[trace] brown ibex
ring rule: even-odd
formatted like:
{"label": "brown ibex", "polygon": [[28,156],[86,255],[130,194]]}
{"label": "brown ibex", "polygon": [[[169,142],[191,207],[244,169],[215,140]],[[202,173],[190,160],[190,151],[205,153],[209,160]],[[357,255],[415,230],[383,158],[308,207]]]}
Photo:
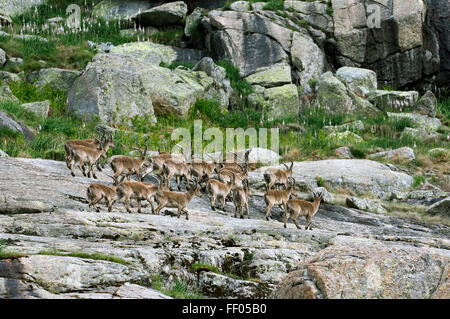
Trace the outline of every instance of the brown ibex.
{"label": "brown ibex", "polygon": [[288,185],[288,178],[292,176],[293,165],[292,161],[290,166],[289,168],[286,164],[282,164],[286,167],[286,169],[282,169],[270,168],[266,170],[264,174],[264,178],[266,185],[266,190],[270,190],[273,185],[278,184],[283,184],[287,189]]}
{"label": "brown ibex", "polygon": [[[115,147],[110,140],[107,140],[105,144],[101,143],[96,148],[79,145],[71,149],[71,158],[68,166],[71,171],[72,176],[76,176],[73,170],[73,166],[76,164],[84,176],[91,177],[91,173],[95,179],[97,178],[93,169],[94,164],[96,164],[101,155],[105,155],[110,146]],[[85,165],[87,165],[88,169],[87,175],[86,172]]]}
{"label": "brown ibex", "polygon": [[268,190],[264,196],[264,200],[267,206],[266,211],[266,220],[269,220],[269,216],[271,219],[271,209],[274,205],[278,205],[284,210],[286,210],[286,204],[291,196],[297,196],[297,193],[295,189],[295,179],[289,176],[288,181],[289,187],[284,190]]}
{"label": "brown ibex", "polygon": [[181,162],[170,160],[166,160],[162,167],[161,177],[163,178],[163,183],[166,187],[170,188],[170,182],[173,177],[177,178],[176,179],[178,190],[181,190],[181,179],[184,178],[187,186],[190,179],[190,164],[188,163]]}
{"label": "brown ibex", "polygon": [[248,201],[250,194],[250,190],[247,178],[242,181],[243,186],[234,186],[233,189],[233,201],[235,208],[235,212],[234,217],[237,218],[237,213],[239,208],[240,212],[240,218],[243,219],[244,217],[244,206],[245,206],[247,214],[247,218],[250,219],[249,209],[248,205]]}
{"label": "brown ibex", "polygon": [[101,210],[95,205],[103,199],[107,204],[108,212],[112,212],[112,206],[117,200],[116,187],[111,187],[103,184],[93,183],[87,189],[87,197],[89,201],[89,208],[93,207],[98,212]]}
{"label": "brown ibex", "polygon": [[158,207],[156,209],[156,214],[159,214],[162,208],[166,207],[178,209],[178,213],[177,217],[180,218],[182,212],[186,213],[186,220],[189,220],[188,210],[186,209],[187,205],[191,202],[194,196],[202,197],[202,193],[200,192],[200,188],[195,178],[193,185],[188,186],[188,191],[184,193],[177,192],[166,190],[162,190],[158,191],[155,197],[156,202],[158,203]]}
{"label": "brown ibex", "polygon": [[[131,156],[118,155],[114,156],[109,159],[109,162],[114,173],[114,185],[117,185],[125,180],[125,176],[129,182],[131,174],[136,174],[139,181],[142,181],[146,171],[151,164],[147,160],[146,156],[147,152],[147,147],[146,145],[143,153],[140,149],[134,148],[141,153],[141,156],[137,158],[129,157]],[[118,181],[119,176],[123,174],[121,181]]]}
{"label": "brown ibex", "polygon": [[141,206],[141,201],[146,200],[151,205],[153,214],[154,208],[152,200],[158,190],[158,186],[151,184],[134,181],[126,181],[121,183],[116,187],[117,195],[118,200],[124,199],[123,203],[128,213],[132,213],[128,205],[128,201],[131,199],[136,199],[138,206],[138,213],[142,213]]}
{"label": "brown ibex", "polygon": [[291,199],[287,202],[286,206],[284,222],[285,229],[287,221],[291,214],[293,214],[292,219],[298,230],[300,227],[297,222],[297,218],[300,216],[305,216],[307,223],[304,230],[312,229],[311,224],[312,226],[312,220],[313,216],[317,213],[320,203],[323,198],[323,194],[317,194],[313,193],[313,202],[310,202],[302,200],[295,199]]}
{"label": "brown ibex", "polygon": [[222,205],[221,209],[224,210],[225,206],[225,202],[227,197],[230,193],[235,183],[235,176],[233,172],[232,174],[232,178],[228,183],[224,183],[218,180],[212,179],[207,182],[206,187],[208,193],[210,197],[210,201],[211,209],[215,211],[215,209],[214,205],[217,197],[220,197],[222,200]]}

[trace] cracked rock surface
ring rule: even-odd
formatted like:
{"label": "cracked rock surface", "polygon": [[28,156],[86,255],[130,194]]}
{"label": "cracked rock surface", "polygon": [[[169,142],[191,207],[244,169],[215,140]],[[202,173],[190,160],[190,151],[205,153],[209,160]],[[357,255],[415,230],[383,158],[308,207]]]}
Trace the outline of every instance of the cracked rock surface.
{"label": "cracked rock surface", "polygon": [[[176,218],[175,209],[166,209],[158,216],[151,214],[151,207],[143,208],[143,214],[138,214],[135,207],[127,214],[121,203],[116,203],[109,214],[103,204],[99,213],[87,210],[86,189],[93,180],[81,176],[78,170],[73,178],[63,162],[33,159],[0,158],[0,237],[7,245],[4,251],[17,253],[17,256],[0,260],[0,298],[169,298],[153,288],[158,277],[166,288],[176,281],[182,281],[207,298],[449,298],[450,230],[445,226],[425,223],[410,219],[374,214],[322,203],[313,221],[313,231],[304,230],[305,220],[299,218],[300,231],[289,221],[287,229],[282,227],[282,211],[278,208],[272,208],[273,220],[265,221],[265,206],[262,196],[256,192],[250,199],[250,219],[234,219],[234,207],[228,202],[224,211],[211,211],[207,194],[200,198],[196,197],[188,207],[190,220]],[[104,174],[113,174],[107,167],[95,182],[111,184],[111,179]],[[95,253],[116,258],[91,258]],[[202,264],[208,266],[194,270],[193,264]]]}

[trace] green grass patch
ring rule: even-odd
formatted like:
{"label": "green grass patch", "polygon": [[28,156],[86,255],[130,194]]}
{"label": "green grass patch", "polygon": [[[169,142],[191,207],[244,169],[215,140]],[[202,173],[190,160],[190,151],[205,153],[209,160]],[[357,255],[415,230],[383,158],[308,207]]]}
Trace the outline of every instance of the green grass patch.
{"label": "green grass patch", "polygon": [[203,299],[203,296],[196,291],[185,282],[185,281],[177,279],[166,288],[164,285],[162,277],[160,273],[159,273],[151,277],[151,287],[156,290],[160,291],[166,295],[176,299]]}
{"label": "green grass patch", "polygon": [[128,262],[122,258],[115,256],[108,255],[101,253],[94,253],[92,254],[84,252],[63,252],[56,250],[43,250],[39,252],[38,251],[38,255],[44,255],[70,257],[74,257],[86,259],[100,260],[112,262],[117,263],[124,265],[129,265],[129,262]]}
{"label": "green grass patch", "polygon": [[214,265],[199,263],[194,263],[191,267],[194,272],[205,271],[210,271],[215,273],[220,274],[220,271]]}

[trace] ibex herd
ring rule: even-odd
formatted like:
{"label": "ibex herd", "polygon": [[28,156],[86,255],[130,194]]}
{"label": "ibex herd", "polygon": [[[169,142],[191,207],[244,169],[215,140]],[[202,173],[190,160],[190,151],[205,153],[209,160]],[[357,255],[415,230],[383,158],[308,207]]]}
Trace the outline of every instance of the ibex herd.
{"label": "ibex herd", "polygon": [[[202,190],[209,194],[211,210],[217,210],[216,200],[220,200],[220,209],[223,211],[227,200],[235,204],[234,217],[244,218],[244,209],[250,219],[249,200],[251,193],[248,180],[248,163],[250,150],[245,152],[244,159],[240,164],[238,155],[234,152],[234,163],[220,163],[216,160],[210,161],[187,159],[181,154],[171,154],[159,151],[149,159],[147,145],[143,151],[135,148],[141,154],[137,158],[121,155],[111,156],[108,161],[115,176],[106,175],[114,179],[113,187],[97,183],[91,184],[87,190],[87,196],[90,208],[100,211],[97,205],[102,201],[106,203],[109,213],[116,201],[122,201],[127,212],[131,213],[132,199],[137,201],[138,213],[142,213],[142,206],[141,201],[147,201],[151,207],[153,214],[159,214],[164,207],[177,208],[178,218],[185,212],[187,221],[189,217],[187,206],[193,200],[194,196],[202,197]],[[300,229],[296,219],[300,216],[305,216],[307,223],[305,229],[311,229],[312,218],[316,213],[323,198],[322,194],[314,194],[313,203],[296,199],[296,182],[292,177],[293,161],[289,166],[285,165],[286,169],[268,169],[264,174],[266,189],[264,200],[267,206],[266,211],[266,219],[271,218],[271,210],[274,205],[278,206],[284,210],[284,228],[288,218],[292,215],[294,224]],[[107,159],[106,155],[108,149],[114,147],[111,135],[100,134],[99,139],[79,140],[68,140],[65,146],[67,166],[75,177],[74,166],[78,167],[84,176],[97,178],[94,171],[94,164],[100,172],[99,158]],[[144,182],[144,177],[151,174],[160,182],[156,184]],[[172,191],[170,181],[176,180],[178,191]],[[184,179],[186,187],[186,192],[181,192],[181,186]],[[131,180],[132,175],[136,176],[137,181]],[[214,173],[218,178],[213,178]]]}

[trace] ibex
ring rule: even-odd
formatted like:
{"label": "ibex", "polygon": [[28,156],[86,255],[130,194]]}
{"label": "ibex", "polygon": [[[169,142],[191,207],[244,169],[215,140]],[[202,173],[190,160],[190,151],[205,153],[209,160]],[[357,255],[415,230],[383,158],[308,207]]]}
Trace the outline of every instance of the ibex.
{"label": "ibex", "polygon": [[288,178],[292,176],[293,163],[292,161],[290,166],[289,168],[286,164],[282,164],[286,167],[286,169],[282,169],[270,168],[265,171],[264,175],[264,179],[266,183],[266,190],[270,190],[273,185],[278,184],[283,184],[287,189],[288,183]]}
{"label": "ibex", "polygon": [[115,147],[110,140],[107,140],[105,145],[101,144],[95,148],[79,145],[71,149],[71,158],[68,166],[71,171],[72,176],[76,176],[73,171],[73,166],[75,163],[85,177],[86,176],[85,165],[89,166],[88,167],[87,177],[91,178],[91,174],[96,180],[97,178],[94,171],[93,172],[93,167],[101,156],[105,154],[109,147]]}
{"label": "ibex", "polygon": [[158,150],[158,154],[153,156],[150,160],[150,162],[153,166],[154,169],[156,169],[156,174],[161,176],[162,172],[162,167],[164,163],[168,160],[172,160],[176,162],[180,162],[184,163],[185,161],[184,152],[184,148],[176,143],[176,147],[177,146],[183,150],[183,154],[172,154]]}
{"label": "ibex", "polygon": [[230,193],[235,182],[235,176],[233,172],[232,174],[232,179],[227,183],[220,182],[219,180],[212,179],[207,182],[206,188],[208,193],[210,197],[210,201],[211,209],[215,211],[215,209],[214,205],[217,197],[220,197],[222,200],[222,205],[221,209],[224,210],[225,206],[225,202],[227,197]]}
{"label": "ibex", "polygon": [[[146,159],[147,149],[146,145],[143,153],[140,149],[134,148],[141,153],[141,157],[135,158],[129,156],[117,155],[110,158],[109,162],[114,173],[114,185],[117,185],[123,181],[126,176],[129,182],[131,174],[135,174],[140,182],[143,178],[145,176],[145,172],[150,165],[150,162]],[[118,180],[119,176],[124,174],[120,182]],[[144,173],[141,172],[144,170]]]}
{"label": "ibex", "polygon": [[233,152],[234,156],[234,162],[229,163],[227,162],[223,163],[221,168],[224,168],[232,170],[238,173],[246,173],[246,170],[248,170],[248,163],[249,155],[251,151],[251,149],[250,149],[246,151],[244,157],[244,163],[240,164],[239,162],[238,164],[238,158],[239,160],[237,153]]}
{"label": "ibex", "polygon": [[250,219],[249,209],[248,205],[248,201],[250,193],[250,189],[248,184],[248,180],[244,178],[243,182],[243,186],[234,186],[233,189],[233,201],[235,208],[235,212],[234,217],[237,218],[237,213],[239,208],[240,212],[240,218],[243,219],[244,217],[244,206],[245,206],[247,214],[247,218]]}
{"label": "ibex", "polygon": [[190,172],[191,177],[194,177],[198,179],[200,184],[204,182],[206,183],[214,172],[217,171],[218,167],[219,164],[215,162],[209,162],[202,160],[203,161],[199,162],[194,161],[191,163]]}
{"label": "ibex", "polygon": [[162,208],[166,207],[178,209],[178,213],[177,217],[180,218],[182,212],[186,213],[186,220],[189,220],[188,210],[186,209],[187,205],[191,202],[194,196],[202,197],[199,186],[196,180],[194,179],[193,185],[188,186],[188,191],[184,193],[177,192],[166,190],[162,190],[158,191],[155,197],[156,202],[158,203],[158,207],[156,209],[156,214],[159,214]]}
{"label": "ibex", "polygon": [[93,183],[87,189],[87,197],[89,201],[89,208],[93,207],[98,212],[101,210],[95,205],[102,200],[106,201],[108,209],[108,213],[112,211],[112,206],[117,200],[116,187],[111,187],[103,184]]}
{"label": "ibex", "polygon": [[231,181],[233,177],[233,174],[235,180],[234,184],[241,186],[243,185],[242,182],[246,177],[247,179],[247,173],[246,168],[243,168],[244,172],[241,171],[237,172],[234,170],[226,168],[223,168],[218,171],[217,176],[220,181],[224,183],[227,183]]}
{"label": "ibex", "polygon": [[152,200],[158,190],[158,186],[151,184],[134,181],[128,181],[120,183],[116,188],[118,200],[124,199],[123,203],[128,213],[132,213],[128,205],[128,201],[131,199],[136,199],[138,206],[138,213],[142,213],[141,206],[141,201],[146,199],[152,208],[152,213],[154,213],[154,208]]}
{"label": "ibex", "polygon": [[161,175],[164,181],[165,186],[170,188],[170,182],[173,177],[177,178],[176,179],[178,190],[181,190],[181,179],[184,178],[187,186],[190,179],[190,164],[182,162],[175,161],[171,159],[166,160],[162,167],[162,171]]}
{"label": "ibex", "polygon": [[297,218],[300,216],[305,216],[307,223],[304,230],[312,229],[311,225],[313,216],[315,215],[318,210],[320,203],[323,198],[323,194],[317,194],[313,193],[313,202],[303,201],[305,200],[292,199],[288,200],[286,206],[284,222],[285,229],[287,221],[291,214],[293,214],[292,219],[298,230],[300,227],[297,223]]}
{"label": "ibex", "polygon": [[[84,146],[94,148],[98,148],[101,144],[101,143],[105,144],[107,140],[102,136],[101,135],[100,139],[96,139],[76,140],[68,140],[65,145],[66,157],[65,155],[66,163],[67,167],[70,169],[69,164],[73,157],[73,149],[77,148],[79,146]],[[101,155],[101,159],[102,158],[106,160],[107,159],[106,154],[108,150],[108,148],[113,144],[109,144],[107,149],[106,149],[104,154]],[[101,173],[102,169],[99,163],[97,163],[96,167]],[[112,143],[112,135],[108,140]]]}
{"label": "ibex", "polygon": [[295,189],[295,179],[289,176],[288,181],[289,187],[284,190],[268,190],[264,196],[264,200],[267,206],[266,211],[266,220],[269,220],[269,216],[271,219],[271,209],[274,205],[278,205],[284,210],[286,210],[286,205],[291,196],[297,196],[297,193]]}

